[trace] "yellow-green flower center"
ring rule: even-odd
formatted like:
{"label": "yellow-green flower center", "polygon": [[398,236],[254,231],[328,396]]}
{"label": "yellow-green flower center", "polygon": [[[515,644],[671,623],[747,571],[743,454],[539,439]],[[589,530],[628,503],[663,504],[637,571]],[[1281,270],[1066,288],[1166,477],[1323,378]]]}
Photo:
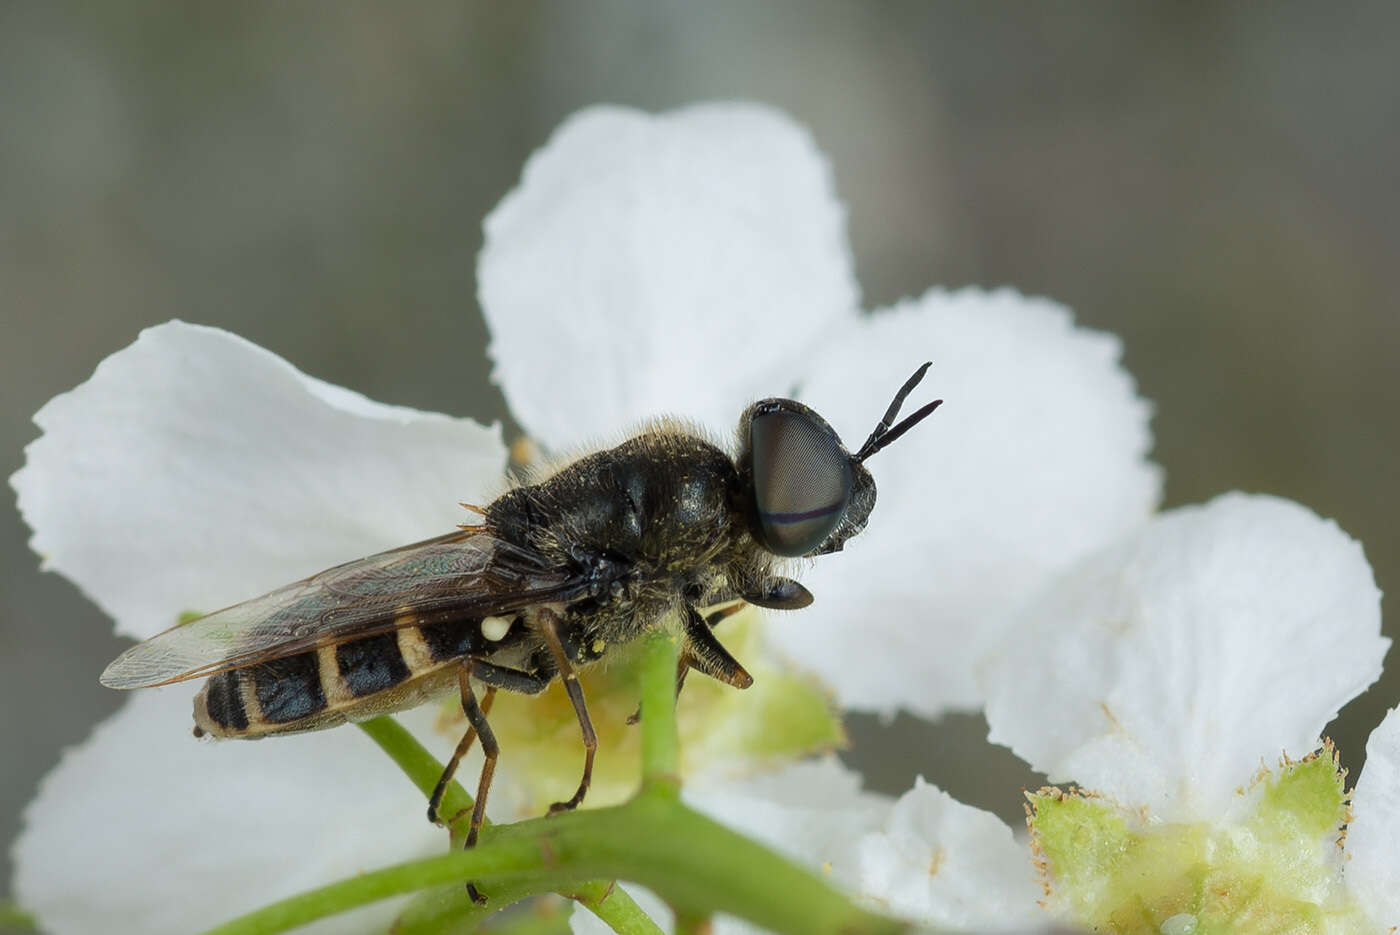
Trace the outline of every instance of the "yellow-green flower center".
{"label": "yellow-green flower center", "polygon": [[1349,819],[1344,778],[1331,748],[1298,762],[1284,762],[1277,771],[1263,770],[1249,790],[1242,790],[1237,810],[1217,822],[1163,823],[1077,790],[1046,789],[1030,796],[1030,824],[1051,908],[1093,931],[1126,935],[1286,935],[1293,933],[1379,933],[1350,897],[1343,882],[1343,828]]}
{"label": "yellow-green flower center", "polygon": [[[816,682],[786,670],[766,655],[761,645],[762,612],[748,608],[724,620],[716,633],[754,677],[754,685],[742,692],[691,671],[678,704],[677,717],[681,743],[683,775],[693,775],[711,767],[759,767],[842,746],[846,737],[832,701]],[[511,796],[524,814],[535,814],[573,794],[584,760],[578,720],[561,686],[553,684],[539,697],[500,693],[488,718],[500,742],[502,767],[517,785],[492,794]],[[618,804],[635,792],[640,772],[640,728],[626,723],[638,707],[635,681],[630,672],[630,646],[609,650],[603,662],[579,673],[599,745],[592,785],[585,804],[594,807]],[[455,738],[463,731],[462,715],[455,704],[444,709],[441,727]]]}

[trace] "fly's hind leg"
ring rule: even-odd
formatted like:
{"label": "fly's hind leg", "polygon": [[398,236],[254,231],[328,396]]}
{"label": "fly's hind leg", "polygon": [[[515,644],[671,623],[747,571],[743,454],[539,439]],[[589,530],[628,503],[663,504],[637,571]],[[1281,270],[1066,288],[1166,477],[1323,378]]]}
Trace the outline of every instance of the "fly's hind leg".
{"label": "fly's hind leg", "polygon": [[[464,662],[459,680],[465,680],[461,696],[462,709],[469,721],[469,727],[437,783],[429,801],[428,820],[436,825],[441,823],[439,812],[442,798],[462,759],[470,749],[480,732],[472,719],[470,705],[475,703],[470,688],[470,679],[474,678],[488,687],[480,705],[480,715],[482,721],[490,711],[497,689],[524,694],[538,694],[548,685],[548,679],[532,673],[495,665],[482,660],[469,658]],[[448,821],[455,821],[458,816],[453,816]]]}
{"label": "fly's hind leg", "polygon": [[[458,671],[462,707],[470,725],[468,733],[458,747],[458,754],[465,752],[473,731],[479,736],[485,758],[479,780],[468,833],[463,848],[471,848],[476,844],[499,752],[499,747],[482,708],[478,704],[470,683],[473,666],[472,660],[468,659]],[[467,882],[467,889],[470,899],[479,906],[487,901],[472,882]],[[459,757],[455,755],[448,767],[438,786],[443,788]],[[495,687],[488,687],[487,700],[494,696]]]}
{"label": "fly's hind leg", "polygon": [[[456,772],[461,760],[473,745],[478,734],[478,729],[473,722],[459,743],[430,796],[428,807],[428,820],[435,824],[441,824],[439,811],[446,789]],[[464,713],[470,718],[468,697],[471,672],[471,662],[467,661],[462,668],[461,684],[469,686],[463,689],[461,705]],[[496,691],[495,686],[488,686],[479,708],[483,723],[492,706]]]}
{"label": "fly's hind leg", "polygon": [[[428,815],[431,821],[437,822],[442,797],[462,758],[479,736],[485,758],[479,780],[464,849],[476,845],[500,748],[486,718],[498,687],[528,693],[538,693],[549,683],[532,674],[497,666],[468,657],[458,671],[461,706],[470,726],[441,776],[430,799]],[[473,677],[487,684],[484,702],[480,705],[470,684]],[[485,898],[470,881],[466,886],[470,897],[476,904],[485,904]]]}
{"label": "fly's hind leg", "polygon": [[585,765],[579,788],[569,801],[552,803],[549,810],[550,815],[576,808],[583,800],[591,784],[591,777],[597,745],[597,738],[588,713],[582,690],[564,649],[559,632],[560,618],[546,607],[539,611],[542,631],[579,722],[585,748]]}

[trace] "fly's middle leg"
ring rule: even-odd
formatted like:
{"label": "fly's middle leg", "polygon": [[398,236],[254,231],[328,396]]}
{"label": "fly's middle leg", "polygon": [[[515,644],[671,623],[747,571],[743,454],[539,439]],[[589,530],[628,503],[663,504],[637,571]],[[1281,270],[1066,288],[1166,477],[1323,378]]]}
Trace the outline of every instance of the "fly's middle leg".
{"label": "fly's middle leg", "polygon": [[579,722],[585,748],[585,764],[580,784],[574,796],[569,801],[552,803],[549,810],[550,815],[576,808],[583,800],[591,784],[591,777],[597,745],[597,738],[588,713],[581,687],[565,652],[558,630],[562,622],[558,616],[548,609],[540,609],[541,629]]}

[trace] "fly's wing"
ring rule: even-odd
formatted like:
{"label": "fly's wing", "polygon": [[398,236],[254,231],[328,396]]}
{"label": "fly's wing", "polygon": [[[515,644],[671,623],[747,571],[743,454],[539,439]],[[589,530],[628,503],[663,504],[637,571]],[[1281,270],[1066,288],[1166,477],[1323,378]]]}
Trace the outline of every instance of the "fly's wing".
{"label": "fly's wing", "polygon": [[537,603],[571,600],[586,591],[586,583],[579,573],[551,567],[543,556],[475,527],[340,565],[258,597],[177,626],[125,651],[102,673],[101,683],[115,689],[145,688],[205,676],[409,626],[506,613]]}

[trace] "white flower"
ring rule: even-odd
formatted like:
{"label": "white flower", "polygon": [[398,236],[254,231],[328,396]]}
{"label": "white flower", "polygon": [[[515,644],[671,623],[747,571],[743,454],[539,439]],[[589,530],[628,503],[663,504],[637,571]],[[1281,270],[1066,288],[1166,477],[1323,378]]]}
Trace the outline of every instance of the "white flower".
{"label": "white flower", "polygon": [[948,401],[931,420],[870,461],[879,496],[868,531],[803,576],[817,602],[802,614],[774,615],[770,634],[783,653],[824,677],[844,707],[889,712],[901,707],[929,717],[983,702],[972,671],[984,653],[999,642],[1009,613],[1055,573],[1142,523],[1157,505],[1162,477],[1147,457],[1149,406],[1136,397],[1115,337],[1074,327],[1069,311],[1052,302],[1002,291],[931,292],[867,316],[859,315],[842,209],[832,193],[828,167],[804,131],[774,112],[754,106],[701,106],[653,117],[617,109],[592,109],[567,121],[527,164],[522,183],[488,218],[478,278],[499,379],[522,427],[557,447],[613,435],[661,412],[675,412],[727,438],[741,409],[755,398],[793,393],[826,417],[851,447],[860,445],[907,374],[927,358],[935,363],[924,385]]}
{"label": "white flower", "polygon": [[1329,752],[1273,768],[1282,756],[1303,757],[1319,748],[1321,731],[1341,706],[1377,679],[1388,641],[1380,636],[1379,594],[1359,544],[1303,507],[1273,498],[1235,494],[1160,516],[1139,533],[1081,563],[1030,603],[989,679],[991,740],[1007,745],[1055,782],[1073,781],[1102,799],[1049,794],[1035,797],[1034,831],[1045,862],[1050,905],[1079,924],[1107,932],[1219,930],[1224,919],[1233,933],[1382,931],[1400,922],[1400,860],[1393,846],[1400,819],[1395,777],[1400,756],[1400,717],[1393,711],[1372,737],[1345,838],[1345,871],[1336,842],[1348,817],[1342,783]]}
{"label": "white flower", "polygon": [[[1202,506],[1171,511],[1066,572],[1028,602],[988,675],[992,739],[1008,745],[1056,782],[1074,781],[1093,792],[1041,792],[1032,797],[1043,893],[1028,885],[1024,848],[995,817],[953,801],[920,781],[897,804],[859,791],[858,782],[831,763],[796,766],[777,776],[714,791],[692,784],[687,796],[717,817],[838,878],[867,900],[925,925],[980,931],[1032,930],[1059,919],[1095,931],[1119,933],[1381,933],[1400,923],[1400,709],[1392,710],[1370,739],[1365,768],[1349,800],[1330,749],[1314,756],[1324,724],[1378,676],[1388,641],[1380,636],[1379,595],[1360,547],[1329,522],[1286,500],[1230,494]],[[576,916],[575,932],[598,931]],[[720,931],[750,931],[726,919]]]}
{"label": "white flower", "polygon": [[[1159,473],[1145,461],[1147,409],[1118,365],[1115,339],[1075,329],[1063,308],[1003,292],[932,293],[892,310],[861,317],[843,222],[825,163],[802,128],[759,106],[705,106],[656,117],[595,108],[569,120],[527,166],[522,183],[490,217],[478,275],[498,379],[516,415],[535,438],[558,450],[590,438],[615,439],[645,417],[671,410],[723,439],[752,397],[794,393],[828,416],[850,445],[858,445],[913,366],[935,360],[927,385],[949,400],[938,416],[871,462],[881,495],[868,532],[810,571],[815,607],[774,621],[775,644],[829,681],[847,706],[931,713],[980,701],[970,671],[1023,593],[1145,518],[1158,497]],[[180,612],[217,608],[336,563],[441,532],[461,520],[458,500],[484,501],[503,487],[500,433],[464,420],[381,405],[306,376],[273,355],[219,330],[171,323],[149,331],[35,416],[43,434],[12,481],[44,566],[65,574],[113,617],[119,633],[142,639],[169,626]],[[64,759],[42,785],[15,849],[17,899],[51,932],[185,932],[356,870],[430,852],[443,840],[422,818],[422,802],[358,732],[342,730],[259,744],[196,744],[188,737],[190,688],[176,686],[139,695]],[[900,818],[888,818],[861,851],[912,853]],[[868,885],[895,904],[922,898],[889,871]],[[393,908],[375,907],[354,919],[327,920],[322,931],[363,931]],[[919,787],[889,815],[915,813],[933,792]],[[925,825],[943,830],[941,811],[924,809]]]}

